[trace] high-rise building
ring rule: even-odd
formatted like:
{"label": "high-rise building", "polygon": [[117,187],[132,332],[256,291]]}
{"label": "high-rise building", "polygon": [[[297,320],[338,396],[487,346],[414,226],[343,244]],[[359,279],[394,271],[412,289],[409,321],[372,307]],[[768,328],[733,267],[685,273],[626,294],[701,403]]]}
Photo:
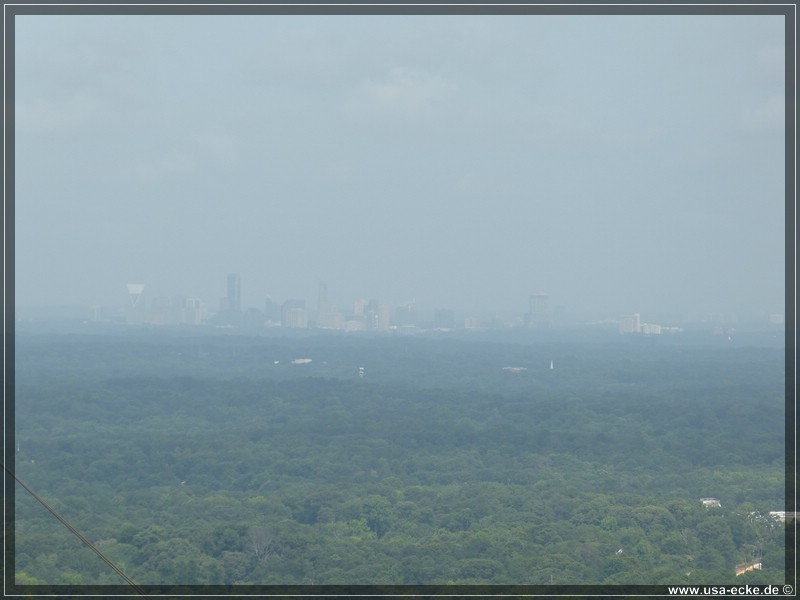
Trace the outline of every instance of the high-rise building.
{"label": "high-rise building", "polygon": [[641,333],[641,324],[639,312],[634,314],[623,317],[620,323],[620,333]]}
{"label": "high-rise building", "polygon": [[662,332],[662,327],[657,324],[646,323],[642,323],[640,327],[640,332],[646,335],[660,335]]}
{"label": "high-rise building", "polygon": [[281,307],[281,325],[284,327],[303,328],[307,328],[307,315],[305,307],[305,301],[298,299],[289,299],[284,302]]}
{"label": "high-rise building", "polygon": [[529,309],[531,314],[538,315],[544,315],[548,314],[549,306],[549,299],[547,295],[541,292],[537,292],[530,297],[529,302]]}
{"label": "high-rise building", "polygon": [[377,329],[383,331],[388,330],[391,324],[390,317],[390,309],[388,305],[384,303],[380,303],[378,307],[377,322]]}
{"label": "high-rise building", "polygon": [[379,302],[375,299],[371,299],[366,305],[363,312],[365,320],[365,325],[368,330],[378,330],[378,308]]}
{"label": "high-rise building", "polygon": [[230,273],[227,278],[227,309],[232,312],[237,313],[241,312],[241,281],[239,275],[234,273]]}
{"label": "high-rise building", "polygon": [[329,311],[328,294],[327,284],[323,282],[319,284],[318,297],[318,313],[326,313]]}
{"label": "high-rise building", "polygon": [[197,298],[185,298],[182,302],[180,322],[185,324],[198,325],[202,324],[205,320],[206,317],[204,304],[202,300]]}
{"label": "high-rise building", "polygon": [[327,283],[320,283],[319,287],[317,309],[317,327],[324,328],[329,328],[331,323],[329,323],[331,312],[328,297]]}
{"label": "high-rise building", "polygon": [[532,294],[529,298],[529,310],[524,319],[525,325],[529,327],[545,327],[549,322],[549,297],[544,292],[539,292]]}
{"label": "high-rise building", "polygon": [[358,299],[354,301],[353,312],[353,316],[358,317],[364,316],[365,307],[367,303],[364,299]]}
{"label": "high-rise building", "polygon": [[367,304],[363,311],[363,316],[366,329],[377,331],[384,331],[389,329],[390,325],[390,311],[388,305],[382,303],[375,299],[371,299]]}
{"label": "high-rise building", "polygon": [[218,325],[231,326],[239,326],[241,323],[241,281],[239,275],[231,272],[227,277],[227,295],[220,300],[219,312],[216,319]]}
{"label": "high-rise building", "polygon": [[294,307],[289,309],[285,312],[283,327],[290,328],[299,328],[304,329],[308,327],[308,319],[307,312],[305,308]]}

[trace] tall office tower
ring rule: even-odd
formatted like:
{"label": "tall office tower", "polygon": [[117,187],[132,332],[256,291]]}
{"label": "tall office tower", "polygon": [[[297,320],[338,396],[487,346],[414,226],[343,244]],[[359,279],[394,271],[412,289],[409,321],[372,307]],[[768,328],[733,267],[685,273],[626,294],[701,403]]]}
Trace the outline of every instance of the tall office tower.
{"label": "tall office tower", "polygon": [[541,292],[537,292],[530,297],[530,312],[535,315],[547,315],[549,307],[549,299],[547,295]]}
{"label": "tall office tower", "polygon": [[364,321],[366,329],[371,330],[381,331],[389,329],[390,323],[390,314],[389,307],[385,304],[380,302],[376,299],[371,299],[367,304],[363,311],[364,317]]}
{"label": "tall office tower", "polygon": [[144,322],[146,314],[145,303],[142,297],[144,288],[144,284],[127,284],[129,303],[126,309],[126,321],[131,324],[140,324]]}
{"label": "tall office tower", "polygon": [[364,312],[366,305],[366,301],[362,299],[358,299],[354,301],[353,316],[359,317],[360,316],[364,316]]}
{"label": "tall office tower", "polygon": [[388,330],[391,324],[390,315],[390,309],[388,305],[384,303],[380,303],[378,307],[377,314],[377,329],[383,331]]}
{"label": "tall office tower", "polygon": [[230,273],[227,278],[227,309],[232,312],[237,313],[241,312],[241,281],[239,275],[234,273]]}
{"label": "tall office tower", "polygon": [[549,321],[549,299],[546,293],[538,292],[530,296],[529,301],[529,310],[524,319],[526,326],[533,327],[542,327],[547,325]]}
{"label": "tall office tower", "polygon": [[182,323],[194,325],[201,325],[205,319],[205,308],[202,300],[195,298],[183,299],[183,304],[181,320]]}
{"label": "tall office tower", "polygon": [[317,310],[317,327],[324,328],[330,327],[330,315],[331,313],[328,298],[328,292],[326,283],[320,283],[319,288]]}
{"label": "tall office tower", "polygon": [[641,333],[641,322],[639,313],[623,317],[620,323],[620,333]]}
{"label": "tall office tower", "polygon": [[378,327],[378,307],[379,303],[377,299],[370,299],[364,309],[365,322],[368,330],[376,330]]}

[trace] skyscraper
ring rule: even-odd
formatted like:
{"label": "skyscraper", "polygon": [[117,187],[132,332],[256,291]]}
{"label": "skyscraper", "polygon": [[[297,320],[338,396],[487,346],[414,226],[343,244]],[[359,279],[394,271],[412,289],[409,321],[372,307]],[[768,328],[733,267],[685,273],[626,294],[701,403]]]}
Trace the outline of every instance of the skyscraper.
{"label": "skyscraper", "polygon": [[542,316],[546,315],[548,313],[549,299],[547,295],[542,292],[537,292],[531,296],[529,300],[530,306],[530,313],[535,315]]}
{"label": "skyscraper", "polygon": [[330,306],[328,299],[327,283],[320,283],[319,288],[317,310],[317,327],[325,328],[329,327]]}
{"label": "skyscraper", "polygon": [[549,321],[549,299],[546,293],[538,292],[533,294],[529,298],[529,310],[524,319],[526,326],[531,327],[542,327],[547,325]]}
{"label": "skyscraper", "polygon": [[198,325],[202,323],[205,319],[205,308],[202,300],[197,298],[189,298],[183,300],[182,304],[181,317],[180,321],[183,323]]}
{"label": "skyscraper", "polygon": [[364,299],[358,299],[354,301],[353,310],[353,317],[360,317],[364,316],[365,308],[367,304]]}
{"label": "skyscraper", "polygon": [[388,305],[380,302],[376,299],[371,299],[363,310],[365,327],[369,330],[384,331],[390,328],[390,311]]}
{"label": "skyscraper", "polygon": [[241,312],[241,283],[239,275],[234,273],[230,273],[227,278],[227,310],[235,314]]}
{"label": "skyscraper", "polygon": [[620,333],[641,333],[641,321],[639,313],[634,313],[636,314],[626,316],[621,319],[620,323]]}

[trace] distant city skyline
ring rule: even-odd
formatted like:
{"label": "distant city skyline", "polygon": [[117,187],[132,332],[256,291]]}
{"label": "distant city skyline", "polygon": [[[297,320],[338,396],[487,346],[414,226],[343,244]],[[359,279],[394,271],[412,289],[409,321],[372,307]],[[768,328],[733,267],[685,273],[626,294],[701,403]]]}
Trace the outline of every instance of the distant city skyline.
{"label": "distant city skyline", "polygon": [[[572,314],[769,314],[785,312],[785,111],[785,18],[781,15],[584,15],[574,6],[564,15],[19,15],[14,18],[15,300],[18,306],[125,304],[127,283],[145,283],[147,298],[182,296],[203,300],[214,311],[223,297],[242,306],[261,307],[266,297],[303,300],[316,310],[320,282],[327,282],[330,307],[344,307],[355,298],[460,311],[530,314],[530,295],[544,290],[551,310],[560,305]],[[227,274],[238,273],[241,287],[228,288]]]}
{"label": "distant city skyline", "polygon": [[[565,304],[552,304],[549,294],[539,290],[522,299],[516,309],[461,307],[450,305],[417,303],[416,299],[404,302],[388,302],[370,295],[353,297],[337,304],[330,302],[327,282],[318,282],[316,300],[267,294],[258,302],[243,302],[241,298],[242,280],[238,273],[230,273],[220,279],[220,289],[225,293],[215,300],[186,294],[165,294],[150,290],[144,283],[126,283],[123,302],[103,304],[19,306],[19,312],[22,317],[31,310],[69,308],[76,310],[86,309],[87,318],[94,321],[121,320],[135,324],[214,324],[218,325],[277,326],[292,328],[316,328],[336,330],[387,330],[392,327],[424,324],[431,327],[452,328],[481,328],[495,318],[506,324],[530,328],[546,328],[555,323],[568,324],[589,316],[602,317],[619,324],[620,333],[658,333],[671,331],[669,327],[643,322],[639,312],[632,312],[626,307],[615,310],[570,311]],[[709,311],[702,313],[643,310],[651,318],[664,318],[673,323],[707,321],[732,321],[754,318],[775,324],[783,324],[784,312],[754,313],[729,313]],[[362,323],[354,327],[353,318]]]}

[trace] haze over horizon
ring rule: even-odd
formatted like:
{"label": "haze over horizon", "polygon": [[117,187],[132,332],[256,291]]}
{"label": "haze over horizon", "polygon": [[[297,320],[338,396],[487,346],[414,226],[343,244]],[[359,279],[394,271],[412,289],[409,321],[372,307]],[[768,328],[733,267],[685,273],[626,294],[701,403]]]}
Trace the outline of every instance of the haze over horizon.
{"label": "haze over horizon", "polygon": [[394,306],[415,299],[422,307],[525,312],[530,294],[544,290],[552,304],[576,313],[783,313],[785,288],[784,101],[784,18],[779,16],[53,16],[16,16],[15,299],[17,306],[124,304],[126,283],[145,283],[148,297],[181,295],[202,298],[213,311],[225,293],[225,276],[233,271],[242,277],[242,306],[262,307],[265,299],[303,298],[313,307],[319,282],[327,282],[332,305],[344,308],[355,298],[377,298]]}

